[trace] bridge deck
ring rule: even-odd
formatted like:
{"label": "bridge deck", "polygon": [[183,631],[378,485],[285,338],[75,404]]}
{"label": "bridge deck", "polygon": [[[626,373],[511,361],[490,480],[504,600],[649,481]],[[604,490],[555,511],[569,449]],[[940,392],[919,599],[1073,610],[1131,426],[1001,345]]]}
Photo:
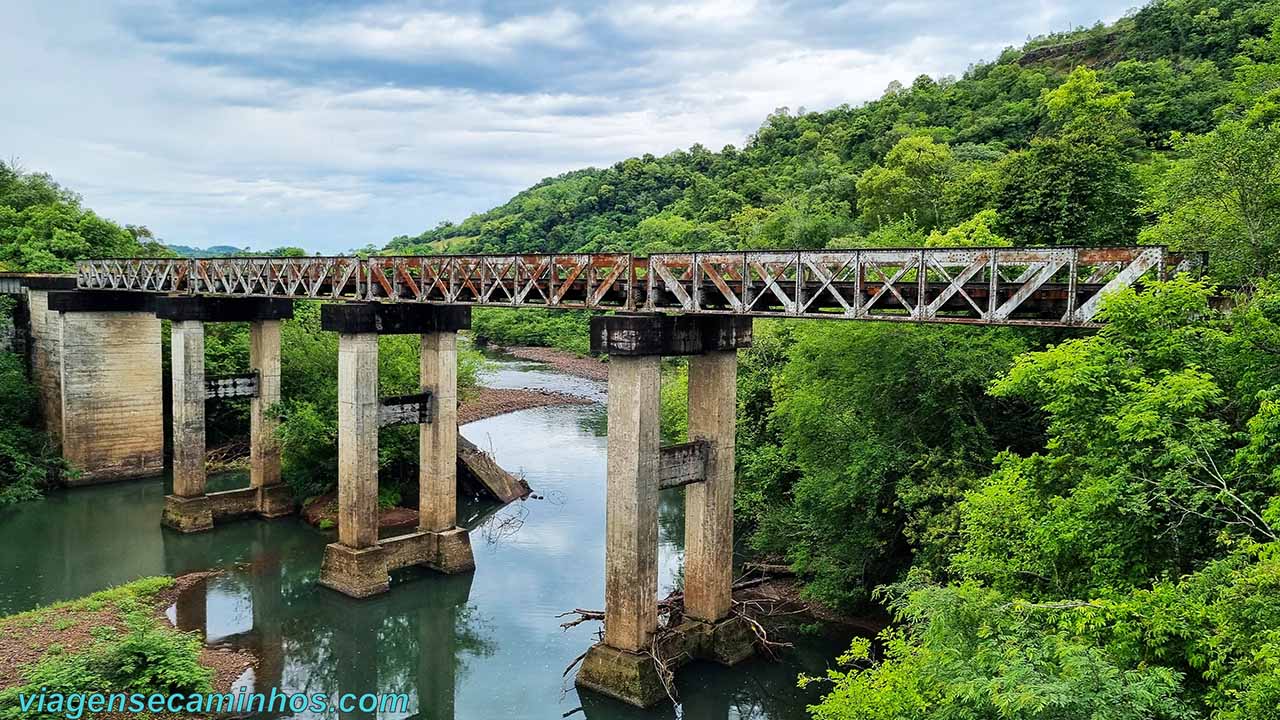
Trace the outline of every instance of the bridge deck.
{"label": "bridge deck", "polygon": [[80,261],[76,281],[80,289],[204,295],[600,310],[652,313],[732,314],[773,317],[1092,327],[1103,294],[1195,268],[1202,258],[1171,254],[1163,247],[1121,248],[928,248],[653,254],[646,258],[623,253],[437,256],[317,257],[240,257],[197,259],[116,259]]}

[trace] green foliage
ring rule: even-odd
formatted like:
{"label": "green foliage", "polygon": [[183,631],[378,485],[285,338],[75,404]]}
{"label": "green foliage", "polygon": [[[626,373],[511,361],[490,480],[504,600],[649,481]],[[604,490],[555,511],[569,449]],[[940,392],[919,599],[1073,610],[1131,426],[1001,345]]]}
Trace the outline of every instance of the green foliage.
{"label": "green foliage", "polygon": [[74,268],[74,260],[135,255],[172,255],[151,239],[150,232],[143,227],[132,226],[122,227],[81,207],[79,196],[62,188],[47,175],[27,173],[12,165],[0,161],[0,271],[67,272]]}
{"label": "green foliage", "polygon": [[1059,626],[1058,612],[1012,603],[1000,593],[971,584],[919,587],[919,576],[896,591],[905,595],[894,603],[900,625],[883,633],[884,661],[869,668],[870,648],[866,640],[856,642],[840,660],[844,665],[862,665],[847,672],[829,671],[828,679],[834,683],[832,692],[811,710],[818,720],[913,720],[924,716],[970,720],[1054,720],[1076,718],[1103,720],[1154,720],[1196,717],[1180,693],[1181,674],[1166,667],[1124,664],[1104,644]]}
{"label": "green foliage", "polygon": [[1160,219],[1142,233],[1144,242],[1167,244],[1177,249],[1209,251],[1214,277],[1237,283],[1248,277],[1265,277],[1280,268],[1280,123],[1257,128],[1238,121],[1227,121],[1205,135],[1175,135],[1175,149],[1181,157],[1150,194],[1149,207]]}
{"label": "green foliage", "polygon": [[935,229],[943,219],[943,190],[955,164],[954,158],[947,144],[936,143],[929,136],[913,136],[901,139],[886,155],[884,165],[874,165],[862,174],[856,185],[863,222],[870,227],[877,227],[885,222],[908,218],[925,230]]}
{"label": "green foliage", "polygon": [[[0,507],[41,497],[44,491],[56,485],[68,469],[46,435],[39,429],[39,417],[36,389],[27,377],[20,357],[14,353],[0,351],[0,417],[5,419],[0,425]],[[9,316],[11,302],[5,301],[0,306],[0,319]]]}
{"label": "green foliage", "polygon": [[155,596],[173,584],[172,578],[146,578],[98,593],[86,598],[33,611],[1,620],[3,624],[46,623],[65,611],[106,610],[121,621],[123,630],[105,625],[91,632],[93,639],[87,647],[70,652],[57,645],[50,645],[38,661],[22,669],[23,682],[0,691],[0,719],[61,719],[61,712],[34,716],[22,713],[17,701],[19,695],[40,692],[81,693],[90,692],[161,693],[198,693],[211,691],[213,671],[198,662],[204,644],[197,635],[179,632],[167,626],[154,608]]}
{"label": "green foliage", "polygon": [[[281,389],[284,400],[276,410],[282,418],[277,433],[281,443],[283,465],[282,476],[300,498],[325,494],[335,486],[337,475],[337,334],[320,330],[320,303],[301,302],[295,304],[295,317],[282,325]],[[418,393],[420,344],[417,335],[386,335],[379,338],[379,391],[382,396]],[[417,427],[400,426],[385,429],[380,433],[379,464],[382,479],[388,489],[416,497],[416,472],[418,453]],[[475,385],[483,360],[479,353],[463,345],[459,345],[458,386],[463,393]],[[235,361],[247,363],[247,357]]]}
{"label": "green foliage", "polygon": [[[1022,404],[989,397],[983,391],[988,381],[1029,345],[1025,335],[1005,329],[931,328],[816,322],[795,324],[785,335],[786,351],[763,332],[757,348],[744,354],[744,381],[750,384],[740,389],[743,422],[754,426],[739,435],[751,438],[740,453],[739,512],[758,527],[752,541],[762,550],[785,555],[797,570],[811,579],[810,593],[825,601],[845,605],[865,601],[870,587],[893,579],[914,550],[935,561],[955,530],[954,504],[969,482],[980,476],[996,449],[1035,441],[1021,417]],[[781,351],[787,358],[781,368],[755,369],[760,355],[771,365]],[[755,408],[769,406],[765,423],[752,417]],[[762,388],[761,371],[771,373],[769,390]]]}
{"label": "green foliage", "polygon": [[664,367],[660,394],[661,430],[664,443],[671,444],[685,442],[688,438],[688,365],[682,361],[676,361]]}
{"label": "green foliage", "polygon": [[[1274,458],[1255,449],[1273,440],[1270,405],[1253,388],[1280,381],[1279,358],[1250,356],[1239,351],[1258,341],[1258,327],[1233,323],[1209,310],[1210,288],[1183,280],[1157,284],[1141,294],[1130,291],[1111,295],[1102,311],[1109,323],[1094,336],[1067,341],[1042,352],[1023,355],[991,390],[996,396],[1022,398],[1046,414],[1049,439],[1042,451],[1026,456],[1005,455],[987,483],[964,503],[965,544],[954,560],[956,571],[1003,590],[1049,596],[1079,595],[1117,586],[1139,586],[1148,578],[1173,577],[1190,571],[1210,556],[1214,537],[1224,531],[1257,537],[1257,527],[1243,522],[1223,523],[1239,514],[1255,515],[1276,488],[1270,480]],[[1272,309],[1276,298],[1267,294],[1252,301]],[[1241,444],[1253,430],[1265,437]]]}
{"label": "green foliage", "polygon": [[925,244],[930,247],[993,247],[1008,246],[1010,242],[998,234],[995,229],[999,222],[997,211],[988,209],[980,212],[969,220],[959,224],[945,232],[934,230],[927,239]]}
{"label": "green foliage", "polygon": [[520,310],[496,308],[477,308],[473,311],[472,328],[477,341],[508,346],[521,346],[526,345],[552,347],[584,355],[589,351],[588,333],[589,316],[586,312],[526,309]]}
{"label": "green foliage", "polygon": [[819,718],[904,718],[918,716],[1024,718],[1091,717],[1198,717],[1275,719],[1280,716],[1280,522],[1280,355],[1272,344],[1280,334],[1280,297],[1271,283],[1260,282],[1254,295],[1225,315],[1208,307],[1212,289],[1183,279],[1110,295],[1102,310],[1108,324],[1095,334],[1020,356],[990,390],[995,397],[1027,401],[1044,414],[1048,439],[1034,453],[1005,452],[959,504],[962,541],[948,568],[959,581],[939,587],[918,570],[889,593],[900,623],[883,634],[884,660],[872,665],[862,644],[850,651],[854,669],[830,673],[834,690],[813,710]]}

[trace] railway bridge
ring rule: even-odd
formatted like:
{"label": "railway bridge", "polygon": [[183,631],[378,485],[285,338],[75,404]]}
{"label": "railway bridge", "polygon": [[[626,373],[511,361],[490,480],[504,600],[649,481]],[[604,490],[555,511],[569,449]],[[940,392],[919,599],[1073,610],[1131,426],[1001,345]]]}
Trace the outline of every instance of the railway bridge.
{"label": "railway bridge", "polygon": [[[82,260],[74,277],[26,277],[31,322],[33,373],[46,391],[45,414],[82,482],[156,473],[164,463],[160,319],[171,321],[174,494],[167,497],[163,523],[181,531],[205,530],[225,518],[248,512],[271,518],[290,511],[269,407],[280,400],[280,327],[296,300],[322,301],[322,329],[338,333],[339,539],[326,547],[320,583],[350,596],[366,597],[387,591],[389,571],[414,564],[454,574],[475,568],[469,538],[456,519],[457,332],[469,328],[472,307],[592,310],[591,349],[609,356],[604,638],[586,654],[576,683],[644,707],[666,697],[649,655],[657,630],[658,491],[663,487],[686,486],[685,620],[677,653],[733,664],[751,655],[752,635],[731,613],[737,350],[751,345],[753,317],[1097,328],[1099,303],[1108,293],[1197,269],[1203,258],[1175,255],[1159,247],[1107,248],[877,249],[658,254],[643,258],[624,253],[445,256],[167,258]],[[378,428],[395,422],[420,425],[420,525],[416,532],[379,540],[377,525]],[[251,397],[251,486],[228,494],[205,491],[204,403],[227,397]],[[689,357],[689,444],[664,448],[659,435],[660,359],[665,356]],[[379,398],[377,350],[381,333],[421,336],[420,394]],[[208,379],[203,364],[206,322],[249,321],[252,373]]]}

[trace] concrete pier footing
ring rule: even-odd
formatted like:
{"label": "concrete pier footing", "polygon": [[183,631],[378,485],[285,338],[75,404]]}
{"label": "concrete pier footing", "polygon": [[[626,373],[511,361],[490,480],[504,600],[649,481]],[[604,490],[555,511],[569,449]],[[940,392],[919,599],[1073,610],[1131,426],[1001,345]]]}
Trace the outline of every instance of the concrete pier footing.
{"label": "concrete pier footing", "polygon": [[[326,305],[322,310],[322,328],[339,333],[339,435],[338,542],[327,545],[319,584],[352,597],[368,597],[388,591],[391,570],[420,565],[443,573],[463,573],[475,569],[468,531],[456,525],[457,404],[456,332],[470,326],[469,309],[369,304]],[[380,334],[421,334],[420,386],[432,395],[430,421],[420,425],[419,532],[378,540],[378,436],[381,401],[378,392],[378,338]]]}
{"label": "concrete pier footing", "polygon": [[728,666],[736,665],[754,655],[754,635],[744,621],[734,616],[712,623],[690,620],[663,634],[653,647],[647,647],[639,651],[630,651],[613,647],[604,642],[592,646],[584,657],[575,680],[576,687],[601,693],[620,701],[642,708],[651,707],[667,699],[668,695],[661,679],[655,656],[663,658],[668,669],[673,670],[689,662],[709,661]]}
{"label": "concrete pier footing", "polygon": [[[741,619],[731,615],[734,457],[736,406],[737,349],[751,345],[750,318],[615,315],[591,318],[591,350],[609,354],[605,620],[603,641],[589,650],[575,679],[576,685],[640,707],[650,707],[668,697],[653,657],[687,660],[704,659],[732,665],[753,654],[753,635]],[[657,611],[658,497],[662,464],[659,428],[660,359],[667,355],[689,355],[689,439],[706,447],[705,461],[697,480],[686,484],[685,623],[659,635]]]}

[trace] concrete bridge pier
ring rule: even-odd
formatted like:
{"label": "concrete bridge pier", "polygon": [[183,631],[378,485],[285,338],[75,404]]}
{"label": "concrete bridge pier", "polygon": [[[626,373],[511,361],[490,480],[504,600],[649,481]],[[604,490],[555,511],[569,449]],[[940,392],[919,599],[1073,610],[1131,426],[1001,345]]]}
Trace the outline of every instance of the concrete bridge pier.
{"label": "concrete bridge pier", "polygon": [[150,295],[122,292],[45,291],[31,288],[30,295],[35,340],[34,375],[41,388],[46,422],[55,438],[60,439],[63,457],[77,472],[65,482],[73,486],[155,475],[163,469],[163,415],[160,322],[154,318]]}
{"label": "concrete bridge pier", "polygon": [[[604,640],[587,651],[575,684],[641,707],[652,706],[667,697],[651,655],[683,660],[702,658],[732,665],[752,655],[751,633],[731,612],[733,498],[737,349],[751,345],[751,318],[617,315],[591,319],[591,350],[609,354],[605,620]],[[657,641],[658,492],[662,487],[686,486],[685,623]],[[659,422],[660,360],[663,355],[689,355],[689,444],[667,448],[661,447]]]}
{"label": "concrete bridge pier", "polygon": [[[418,564],[448,574],[475,569],[468,531],[456,525],[456,455],[457,420],[456,331],[470,327],[470,308],[367,303],[326,305],[322,309],[322,328],[339,334],[338,422],[339,480],[338,542],[327,545],[319,583],[351,597],[369,597],[389,590],[389,571]],[[418,531],[381,540],[378,536],[378,431],[383,425],[418,423],[420,436],[419,482],[420,516]],[[378,336],[382,334],[421,334],[420,394],[384,399],[378,395]]]}
{"label": "concrete bridge pier", "polygon": [[[173,493],[167,496],[162,522],[166,526],[182,532],[196,532],[211,529],[217,520],[251,514],[273,519],[290,513],[293,505],[291,494],[280,478],[280,457],[272,419],[266,411],[280,400],[280,320],[292,317],[292,300],[256,298],[217,298],[189,296],[156,298],[155,315],[171,322],[171,356],[173,436]],[[205,402],[211,399],[250,397],[250,420],[251,468],[249,488],[213,493],[207,492]],[[205,324],[209,322],[250,322],[250,374],[213,380],[206,377],[204,365]]]}

